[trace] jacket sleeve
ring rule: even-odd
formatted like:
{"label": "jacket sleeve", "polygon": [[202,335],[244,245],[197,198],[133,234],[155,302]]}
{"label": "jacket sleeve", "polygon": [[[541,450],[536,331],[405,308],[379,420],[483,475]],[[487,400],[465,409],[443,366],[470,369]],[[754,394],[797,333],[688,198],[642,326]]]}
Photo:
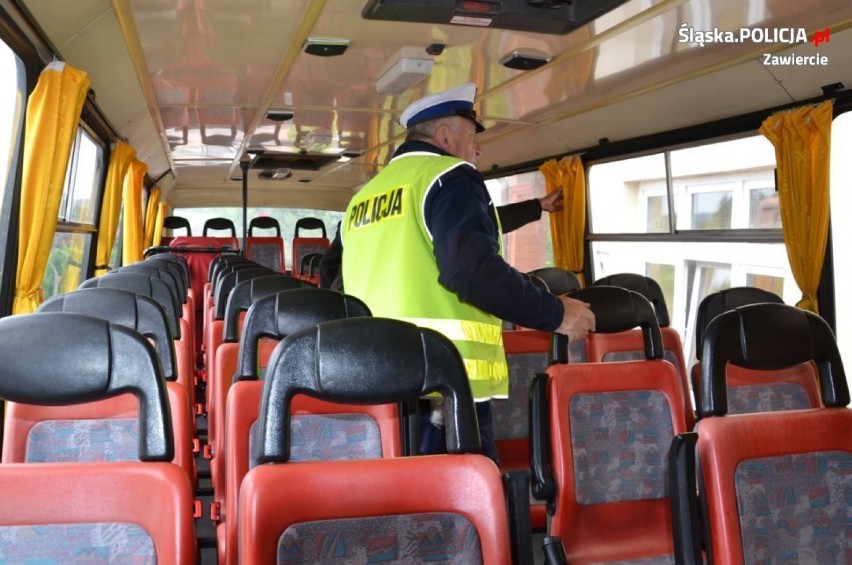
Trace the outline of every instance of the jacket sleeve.
{"label": "jacket sleeve", "polygon": [[425,204],[424,219],[433,239],[440,284],[456,294],[459,299],[499,318],[525,327],[553,332],[560,324],[563,316],[563,305],[557,297],[533,285],[500,256],[498,245],[498,231],[489,195],[480,174],[471,168],[452,172],[440,180],[430,191]]}
{"label": "jacket sleeve", "polygon": [[524,201],[505,205],[497,208],[502,230],[504,234],[511,232],[531,222],[538,221],[541,217],[542,211],[541,204],[537,198]]}

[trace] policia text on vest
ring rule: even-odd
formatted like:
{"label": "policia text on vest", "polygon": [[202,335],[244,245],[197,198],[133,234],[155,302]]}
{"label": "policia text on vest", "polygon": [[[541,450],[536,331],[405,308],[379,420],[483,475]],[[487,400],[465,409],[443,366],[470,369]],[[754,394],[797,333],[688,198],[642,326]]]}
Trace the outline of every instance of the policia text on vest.
{"label": "policia text on vest", "polygon": [[358,229],[380,221],[389,218],[397,216],[402,216],[403,210],[402,204],[403,198],[403,193],[406,187],[405,186],[392,189],[384,193],[375,196],[371,199],[362,202],[351,209],[348,219],[348,226],[349,230]]}

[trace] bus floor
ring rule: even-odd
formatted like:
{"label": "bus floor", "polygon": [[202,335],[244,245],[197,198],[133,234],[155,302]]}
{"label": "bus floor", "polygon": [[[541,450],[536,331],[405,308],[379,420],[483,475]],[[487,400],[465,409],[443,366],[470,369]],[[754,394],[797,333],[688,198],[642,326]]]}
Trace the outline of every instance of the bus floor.
{"label": "bus floor", "polygon": [[[207,419],[205,413],[197,416],[199,439],[202,447],[196,455],[196,461],[198,473],[198,482],[195,495],[196,499],[202,502],[202,516],[195,519],[196,532],[198,547],[198,565],[218,565],[218,557],[215,525],[210,517],[210,509],[213,498],[213,491],[210,470],[210,461],[203,456],[203,447],[207,441]],[[197,398],[204,398],[205,391],[200,387],[196,394],[202,394]]]}

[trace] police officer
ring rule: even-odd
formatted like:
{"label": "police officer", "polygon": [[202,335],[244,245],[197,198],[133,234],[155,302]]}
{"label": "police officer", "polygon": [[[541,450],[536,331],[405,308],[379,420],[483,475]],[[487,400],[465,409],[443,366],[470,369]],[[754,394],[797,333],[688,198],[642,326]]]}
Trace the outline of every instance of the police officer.
{"label": "police officer", "polygon": [[[502,259],[502,224],[475,164],[480,151],[474,135],[484,130],[473,109],[477,86],[470,83],[417,100],[404,110],[399,121],[407,130],[406,139],[387,166],[351,199],[340,228],[343,250],[343,279],[346,292],[364,300],[375,316],[396,318],[441,332],[455,344],[463,358],[477,408],[484,453],[494,460],[498,459],[491,430],[491,399],[508,396],[508,370],[502,343],[502,319],[525,327],[567,334],[572,341],[583,339],[588,331],[594,331],[594,317],[587,304],[565,297],[558,297],[536,287]],[[539,216],[544,206],[556,208],[558,195],[553,194],[535,203],[536,210],[521,211],[510,221],[520,225]]]}

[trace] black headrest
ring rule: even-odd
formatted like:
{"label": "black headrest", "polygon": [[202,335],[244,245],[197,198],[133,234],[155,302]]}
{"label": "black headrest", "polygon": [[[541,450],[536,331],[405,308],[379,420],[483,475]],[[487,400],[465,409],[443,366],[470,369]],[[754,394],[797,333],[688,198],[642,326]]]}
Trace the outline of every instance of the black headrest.
{"label": "black headrest", "polygon": [[36,312],[64,312],[82,314],[102,319],[112,323],[127,326],[154,341],[162,369],[162,373],[167,380],[176,380],[177,374],[174,344],[169,325],[168,318],[162,307],[152,298],[126,290],[111,288],[87,288],[51,297],[39,306]]}
{"label": "black headrest", "polygon": [[334,402],[358,404],[377,404],[407,401],[436,391],[444,397],[447,451],[451,453],[479,452],[480,442],[474,404],[463,362],[456,347],[442,334],[401,321],[381,318],[354,318],[323,323],[292,334],[276,347],[266,376],[258,421],[260,433],[253,459],[263,463],[288,461],[290,449],[290,404],[294,395],[303,393]]}
{"label": "black headrest", "polygon": [[166,388],[153,347],[145,337],[130,328],[85,315],[66,313],[41,313],[6,317],[0,320],[0,398],[15,402],[49,406],[91,402],[127,393],[133,393],[139,400],[139,459],[143,461],[171,461],[174,455],[173,434]]}
{"label": "black headrest", "polygon": [[591,309],[595,315],[595,333],[616,333],[640,327],[643,335],[645,354],[646,359],[659,359],[663,357],[662,337],[654,309],[649,300],[638,293],[621,287],[600,285],[586,288],[570,293],[570,297],[590,304]]}
{"label": "black headrest", "polygon": [[574,273],[557,267],[546,267],[530,271],[530,274],[540,279],[544,282],[551,293],[559,295],[563,295],[581,288],[579,280]]}
{"label": "black headrest", "polygon": [[300,229],[309,230],[313,230],[320,229],[322,232],[322,237],[327,237],[326,228],[324,222],[320,219],[312,217],[305,217],[297,220],[295,227],[295,232],[294,237],[298,238]]}
{"label": "black headrest", "polygon": [[175,264],[180,271],[184,281],[185,288],[190,288],[191,284],[189,267],[186,259],[182,256],[171,253],[157,253],[146,258],[145,260],[155,262]]}
{"label": "black headrest", "polygon": [[162,280],[138,273],[130,272],[111,272],[102,276],[88,279],[79,285],[79,289],[94,288],[115,288],[125,290],[153,298],[166,312],[172,336],[179,340],[181,336],[179,320],[182,314],[180,307],[174,300],[171,289]]}
{"label": "black headrest", "polygon": [[226,274],[232,273],[238,270],[247,269],[259,268],[263,266],[255,261],[246,259],[242,261],[221,263],[213,268],[211,283],[211,291],[214,296],[221,281]]}
{"label": "black headrest", "polygon": [[277,238],[281,236],[280,224],[277,219],[269,216],[264,216],[262,217],[257,217],[252,219],[249,224],[248,233],[249,237],[251,237],[253,228],[264,229],[275,229]]}
{"label": "black headrest", "polygon": [[727,398],[726,367],[728,363],[754,370],[780,370],[813,360],[817,368],[822,402],[827,407],[839,407],[848,405],[850,398],[844,370],[833,332],[825,320],[813,313],[786,304],[762,303],[737,308],[716,316],[707,327],[703,344],[703,359],[701,365],[701,395],[698,411],[700,417],[725,415],[728,411]]}
{"label": "black headrest", "polygon": [[252,304],[261,298],[280,291],[297,289],[306,287],[303,281],[289,276],[279,274],[254,278],[238,283],[231,292],[227,301],[224,319],[223,341],[228,342],[235,342],[239,340],[238,322],[240,313],[249,309]]}
{"label": "black headrest", "polygon": [[148,257],[143,260],[141,264],[149,264],[165,270],[174,276],[178,284],[179,295],[186,298],[188,289],[191,285],[189,278],[189,274],[188,267],[185,262],[168,259],[166,254],[161,254]]}
{"label": "black headrest", "polygon": [[276,271],[267,267],[257,266],[247,268],[234,270],[233,272],[224,274],[220,278],[216,287],[214,295],[215,313],[215,319],[219,320],[224,319],[228,298],[231,292],[238,283],[254,278],[276,274]]}
{"label": "black headrest", "polygon": [[178,216],[168,216],[164,218],[163,227],[166,229],[174,230],[177,229],[186,229],[187,231],[186,235],[188,236],[192,235],[190,222],[186,218]]}
{"label": "black headrest", "polygon": [[227,218],[221,217],[214,218],[211,218],[205,221],[203,228],[203,235],[205,238],[208,234],[208,230],[226,230],[230,231],[232,237],[236,237],[236,230],[233,221]]}
{"label": "black headrest", "polygon": [[649,300],[654,307],[660,327],[666,327],[670,326],[670,320],[667,305],[660,285],[653,279],[649,277],[632,273],[620,273],[600,278],[593,283],[593,286],[603,285],[620,287],[637,292]]}
{"label": "black headrest", "polygon": [[347,318],[372,316],[369,308],[357,298],[327,289],[307,288],[279,292],[261,298],[253,303],[245,316],[236,373],[234,380],[254,380],[258,379],[257,368],[259,342],[262,337],[281,339],[304,328],[314,326],[322,322]]}
{"label": "black headrest", "polygon": [[735,287],[724,289],[707,295],[700,303],[697,309],[695,318],[696,354],[697,359],[701,360],[703,347],[704,336],[709,323],[718,315],[742,306],[763,303],[770,303],[783,304],[783,299],[774,293],[755,287]]}
{"label": "black headrest", "polygon": [[172,291],[175,301],[183,304],[186,300],[186,294],[185,289],[182,284],[181,277],[169,268],[153,262],[143,261],[120,267],[112,272],[131,272],[143,274],[163,280],[169,287]]}
{"label": "black headrest", "polygon": [[213,258],[210,263],[208,269],[208,276],[207,280],[210,282],[214,281],[218,272],[222,269],[229,265],[247,263],[254,264],[257,263],[241,255],[220,255]]}

